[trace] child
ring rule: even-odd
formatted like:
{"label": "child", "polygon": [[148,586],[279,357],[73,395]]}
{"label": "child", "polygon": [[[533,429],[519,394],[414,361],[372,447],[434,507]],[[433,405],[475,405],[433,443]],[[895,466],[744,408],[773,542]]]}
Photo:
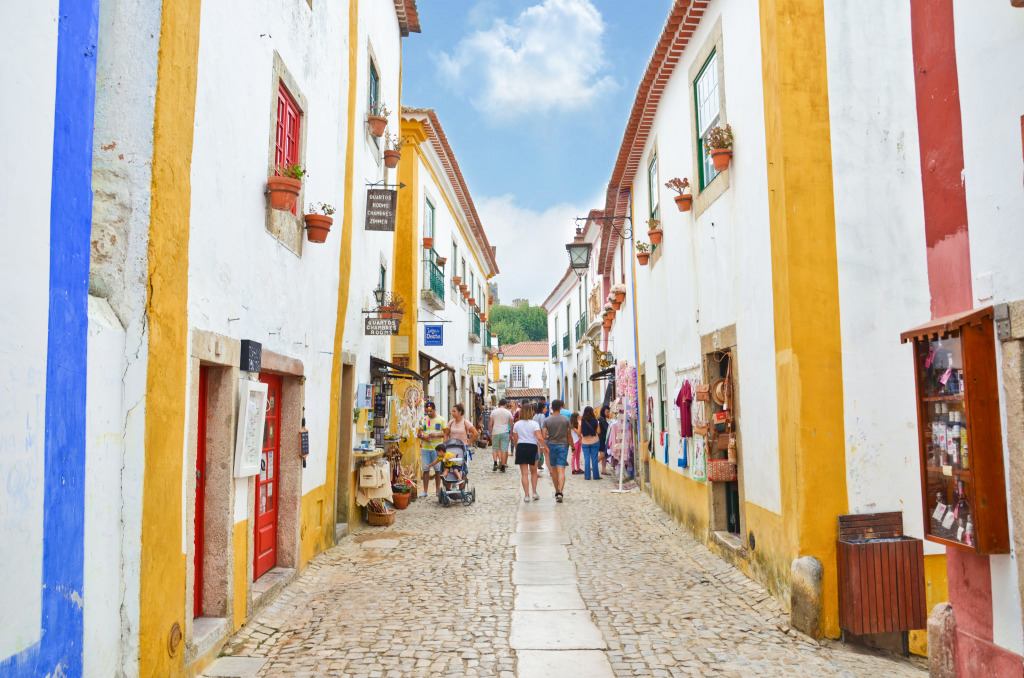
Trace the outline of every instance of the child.
{"label": "child", "polygon": [[435,449],[437,452],[437,459],[429,465],[441,464],[446,468],[451,469],[457,479],[457,484],[460,488],[463,484],[463,478],[461,468],[457,466],[455,460],[460,459],[456,454],[447,451],[444,444],[438,444]]}
{"label": "child", "polygon": [[571,459],[572,474],[583,474],[581,463],[582,439],[580,428],[580,418],[578,413],[573,412],[570,417],[570,430],[572,439],[573,451]]}

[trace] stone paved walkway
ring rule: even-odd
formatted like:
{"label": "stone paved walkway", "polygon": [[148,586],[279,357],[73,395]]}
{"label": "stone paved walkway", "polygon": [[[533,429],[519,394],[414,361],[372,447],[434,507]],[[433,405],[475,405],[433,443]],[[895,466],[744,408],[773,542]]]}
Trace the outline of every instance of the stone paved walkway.
{"label": "stone paved walkway", "polygon": [[[363,526],[333,549],[317,557],[283,594],[231,639],[223,652],[234,657],[217,661],[204,675],[313,677],[326,676],[499,676],[503,678],[553,676],[863,676],[877,677],[926,676],[924,665],[833,643],[817,644],[788,629],[783,611],[764,589],[696,543],[643,493],[611,494],[612,480],[588,481],[569,475],[564,504],[554,504],[549,478],[541,477],[541,502],[522,503],[517,473],[492,474],[488,454],[479,450],[470,475],[479,497],[474,506],[441,508],[435,498],[413,502],[388,529]],[[238,663],[239,656],[259,660]]]}

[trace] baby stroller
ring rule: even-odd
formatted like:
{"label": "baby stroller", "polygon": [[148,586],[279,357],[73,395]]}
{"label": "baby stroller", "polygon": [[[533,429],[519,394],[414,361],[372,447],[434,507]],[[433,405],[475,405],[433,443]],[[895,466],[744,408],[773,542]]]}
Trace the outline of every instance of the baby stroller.
{"label": "baby stroller", "polygon": [[[453,499],[457,500],[461,499],[463,505],[468,506],[475,502],[476,496],[475,487],[470,488],[468,481],[468,461],[470,454],[466,446],[461,440],[451,439],[436,447],[439,452],[449,451],[456,456],[453,466],[446,466],[442,464],[440,469],[441,487],[438,492],[438,499],[442,506],[449,507],[452,503]],[[455,472],[456,468],[461,472],[462,478],[461,483]]]}

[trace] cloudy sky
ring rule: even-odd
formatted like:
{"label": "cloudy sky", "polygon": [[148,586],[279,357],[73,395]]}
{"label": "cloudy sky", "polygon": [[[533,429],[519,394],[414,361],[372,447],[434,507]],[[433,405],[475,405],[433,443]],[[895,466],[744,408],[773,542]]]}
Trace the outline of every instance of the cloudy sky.
{"label": "cloudy sky", "polygon": [[403,105],[435,108],[463,172],[491,243],[498,246],[499,296],[506,303],[519,296],[539,305],[564,273],[568,261],[563,245],[573,237],[573,218],[603,205],[603,197],[636,89],[672,4],[670,0],[647,0],[630,4],[614,0],[421,0],[417,3],[424,33],[404,39]]}

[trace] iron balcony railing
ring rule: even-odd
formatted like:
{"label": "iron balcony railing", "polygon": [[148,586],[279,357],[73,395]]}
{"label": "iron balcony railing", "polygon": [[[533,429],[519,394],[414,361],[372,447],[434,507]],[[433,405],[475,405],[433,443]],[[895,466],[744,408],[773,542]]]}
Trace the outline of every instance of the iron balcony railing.
{"label": "iron balcony railing", "polygon": [[478,313],[474,312],[472,315],[472,333],[479,337],[481,334],[481,322],[480,317]]}
{"label": "iron balcony railing", "polygon": [[575,338],[576,342],[580,341],[583,335],[583,329],[582,320],[578,320],[575,326]]}
{"label": "iron balcony railing", "polygon": [[563,351],[568,352],[570,349],[570,335],[567,331],[563,336],[562,341],[562,345]]}
{"label": "iron balcony railing", "polygon": [[551,355],[552,359],[556,359],[557,357],[557,341],[551,343]]}
{"label": "iron balcony railing", "polygon": [[489,326],[484,322],[482,329],[484,333],[483,338],[484,347],[489,349],[492,345],[492,339],[491,334],[489,330]]}
{"label": "iron balcony railing", "polygon": [[582,334],[585,333],[588,326],[589,325],[586,312],[584,311],[580,316],[579,322],[582,329]]}

